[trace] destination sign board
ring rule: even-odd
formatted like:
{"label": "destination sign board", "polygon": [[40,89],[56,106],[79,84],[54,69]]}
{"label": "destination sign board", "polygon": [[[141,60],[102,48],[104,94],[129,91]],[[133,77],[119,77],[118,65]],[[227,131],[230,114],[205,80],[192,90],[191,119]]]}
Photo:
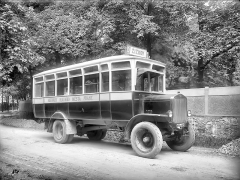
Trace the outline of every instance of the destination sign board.
{"label": "destination sign board", "polygon": [[147,50],[139,48],[133,46],[127,45],[125,52],[126,51],[125,53],[127,54],[141,57],[148,58],[148,54]]}
{"label": "destination sign board", "polygon": [[[99,95],[97,94],[93,95],[86,95],[74,96],[58,97],[41,98],[37,98],[33,99],[33,104],[51,103],[57,103],[74,102],[80,102],[95,101],[99,101]],[[44,98],[44,102],[43,100]]]}

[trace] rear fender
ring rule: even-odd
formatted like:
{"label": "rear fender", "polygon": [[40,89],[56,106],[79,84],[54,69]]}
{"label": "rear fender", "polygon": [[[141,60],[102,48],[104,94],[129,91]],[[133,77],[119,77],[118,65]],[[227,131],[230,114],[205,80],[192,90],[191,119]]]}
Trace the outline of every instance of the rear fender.
{"label": "rear fender", "polygon": [[74,121],[68,120],[66,115],[62,112],[58,111],[56,112],[51,116],[50,120],[50,124],[53,124],[54,120],[59,119],[65,120],[64,121],[66,125],[66,134],[77,134],[76,122]]}

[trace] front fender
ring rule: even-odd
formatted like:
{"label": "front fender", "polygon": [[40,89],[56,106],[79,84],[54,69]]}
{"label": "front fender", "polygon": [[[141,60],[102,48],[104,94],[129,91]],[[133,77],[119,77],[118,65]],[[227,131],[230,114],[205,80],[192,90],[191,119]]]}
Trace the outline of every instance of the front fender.
{"label": "front fender", "polygon": [[139,123],[144,121],[149,122],[168,122],[168,116],[164,114],[139,114],[131,118],[129,122],[127,124],[125,128],[124,136],[124,140],[127,141],[131,140],[130,139],[131,132],[134,126]]}

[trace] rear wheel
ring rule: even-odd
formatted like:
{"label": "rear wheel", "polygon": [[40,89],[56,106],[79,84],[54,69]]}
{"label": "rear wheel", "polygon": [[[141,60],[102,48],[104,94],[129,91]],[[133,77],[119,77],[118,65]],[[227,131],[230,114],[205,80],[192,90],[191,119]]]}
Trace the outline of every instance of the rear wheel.
{"label": "rear wheel", "polygon": [[65,144],[63,143],[68,143],[72,141],[74,135],[72,134],[70,135],[66,134],[66,125],[64,121],[56,120],[55,122],[54,120],[53,127],[53,132],[54,140],[58,143]]}
{"label": "rear wheel", "polygon": [[147,158],[154,158],[161,150],[163,142],[162,135],[158,127],[155,125],[149,122],[141,122],[134,127],[131,133],[131,144],[133,149],[139,156]]}
{"label": "rear wheel", "polygon": [[74,134],[69,134],[69,136],[67,142],[67,143],[71,143],[74,137]]}
{"label": "rear wheel", "polygon": [[173,150],[178,151],[186,151],[191,148],[195,141],[195,132],[191,124],[189,124],[188,127],[188,134],[184,135],[183,135],[179,138],[175,140],[171,141],[166,141],[167,145]]}
{"label": "rear wheel", "polygon": [[106,137],[107,131],[108,130],[102,130],[102,134],[101,139],[104,139]]}
{"label": "rear wheel", "polygon": [[103,139],[106,135],[106,133],[107,131],[101,129],[99,130],[89,131],[88,130],[87,135],[90,140],[95,140],[95,141]]}

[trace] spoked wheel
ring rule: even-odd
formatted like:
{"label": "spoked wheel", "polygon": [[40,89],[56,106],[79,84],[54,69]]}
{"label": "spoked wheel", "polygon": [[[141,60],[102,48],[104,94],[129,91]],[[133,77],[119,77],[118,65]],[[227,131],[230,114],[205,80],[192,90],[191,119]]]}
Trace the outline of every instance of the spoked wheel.
{"label": "spoked wheel", "polygon": [[188,134],[184,135],[183,135],[178,139],[171,141],[166,141],[167,145],[173,150],[178,151],[186,151],[191,148],[195,141],[195,132],[191,124],[189,124],[188,127]]}
{"label": "spoked wheel", "polygon": [[100,129],[100,130],[89,131],[88,130],[87,135],[90,140],[94,140],[97,141],[103,139],[106,135],[107,131],[105,130]]}
{"label": "spoked wheel", "polygon": [[163,142],[162,135],[158,127],[155,125],[149,122],[141,122],[134,127],[131,133],[131,144],[133,149],[139,156],[147,158],[154,158],[161,150]]}
{"label": "spoked wheel", "polygon": [[64,144],[65,143],[70,143],[72,140],[74,135],[72,134],[66,134],[66,125],[64,121],[56,120],[55,122],[54,120],[53,128],[53,132],[54,140],[58,143]]}

